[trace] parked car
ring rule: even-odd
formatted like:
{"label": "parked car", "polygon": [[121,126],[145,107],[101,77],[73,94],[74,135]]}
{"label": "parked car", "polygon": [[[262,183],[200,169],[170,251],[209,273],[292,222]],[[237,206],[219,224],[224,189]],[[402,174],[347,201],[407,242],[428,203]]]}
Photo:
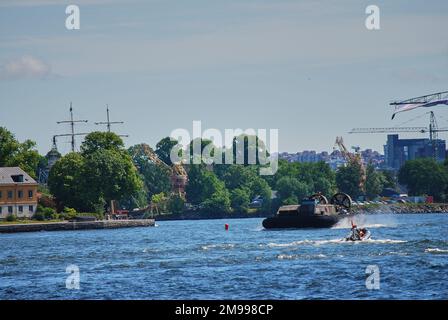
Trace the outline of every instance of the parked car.
{"label": "parked car", "polygon": [[250,208],[261,208],[263,204],[264,200],[261,196],[256,196],[249,205]]}

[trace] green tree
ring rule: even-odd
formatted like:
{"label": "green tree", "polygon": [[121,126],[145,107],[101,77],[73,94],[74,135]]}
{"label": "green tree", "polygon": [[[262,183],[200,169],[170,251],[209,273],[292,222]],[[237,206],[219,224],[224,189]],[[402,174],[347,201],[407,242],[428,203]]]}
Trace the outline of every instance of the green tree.
{"label": "green tree", "polygon": [[422,158],[418,159],[406,161],[404,165],[400,169],[398,175],[398,181],[406,186],[410,195],[418,196],[421,195],[432,195],[437,201],[441,200],[445,200],[446,196],[445,193],[448,187],[448,172],[442,164],[439,164],[434,160],[430,158]]}
{"label": "green tree", "polygon": [[388,188],[396,190],[397,188],[397,177],[395,173],[394,175],[394,172],[390,170],[381,170],[380,173],[382,174],[383,186],[384,188]]}
{"label": "green tree", "polygon": [[119,152],[109,149],[100,149],[89,154],[85,161],[85,166],[83,172],[83,178],[85,183],[87,203],[93,206],[103,201],[109,204],[111,200],[115,200],[120,201],[131,197],[144,186],[130,157],[126,152]]}
{"label": "green tree", "polygon": [[196,205],[200,204],[209,198],[215,192],[218,187],[219,182],[220,182],[214,174],[206,169],[204,165],[190,165],[188,173],[189,181],[186,187],[186,194],[188,202]]}
{"label": "green tree", "polygon": [[227,213],[231,211],[231,207],[230,196],[228,191],[222,182],[218,180],[216,187],[216,189],[210,197],[206,199],[203,203],[203,210],[208,212],[215,213]]}
{"label": "green tree", "polygon": [[55,196],[60,205],[74,208],[78,211],[90,211],[103,212],[105,204],[109,204],[111,200],[116,200],[122,203],[126,203],[130,206],[140,205],[138,200],[143,190],[143,184],[133,163],[120,138],[115,133],[94,132],[86,136],[85,142],[81,146],[81,153],[71,153],[58,160],[51,169],[48,183],[51,191]]}
{"label": "green tree", "polygon": [[366,194],[368,198],[372,199],[378,196],[382,191],[384,187],[385,182],[385,178],[383,174],[380,172],[376,172],[373,166],[372,165],[368,165],[366,169],[366,182],[365,184]]}
{"label": "green tree", "polygon": [[260,196],[263,200],[263,204],[261,209],[266,212],[270,210],[271,200],[272,197],[272,193],[271,189],[268,184],[265,180],[258,176],[256,176],[256,177],[249,186],[249,187],[251,191],[251,199],[254,199],[256,196]]}
{"label": "green tree", "polygon": [[206,169],[205,165],[189,165],[189,182],[186,188],[187,200],[191,203],[196,205],[201,204],[204,206],[204,210],[215,212],[230,212],[230,196],[224,182],[220,181],[214,173]]}
{"label": "green tree", "polygon": [[261,177],[257,174],[257,167],[253,166],[235,165],[224,165],[217,170],[217,176],[224,182],[227,189],[231,191],[237,189],[244,189],[249,191],[249,199],[252,200],[257,196],[261,196],[264,200],[262,210],[269,210],[271,199],[271,189],[268,183]]}
{"label": "green tree", "polygon": [[168,205],[167,203],[168,209],[169,211],[174,214],[178,214],[183,212],[185,201],[183,198],[178,195],[172,195],[168,201]]}
{"label": "green tree", "polygon": [[276,189],[279,181],[285,177],[296,179],[307,187],[302,186],[302,189],[307,190],[311,193],[321,192],[328,197],[330,197],[336,192],[336,183],[335,174],[328,164],[323,162],[311,163],[302,163],[296,162],[290,163],[284,160],[279,160],[279,169],[273,177],[265,180],[270,184],[271,188]]}
{"label": "green tree", "polygon": [[35,149],[36,143],[30,140],[26,140],[22,143],[16,140],[13,134],[4,127],[0,127],[0,167],[6,166],[11,167],[19,167],[29,174],[32,178],[37,178],[37,171],[39,164],[43,158]]}
{"label": "green tree", "polygon": [[64,206],[76,208],[78,211],[82,211],[90,209],[84,201],[85,191],[85,185],[83,175],[83,171],[85,167],[85,159],[78,153],[69,153],[57,161],[50,170],[48,184],[49,189],[56,199],[59,208],[63,208]]}
{"label": "green tree", "polygon": [[359,182],[361,178],[362,172],[361,166],[356,164],[347,164],[349,165],[339,167],[336,174],[336,180],[337,186],[340,192],[344,192],[348,194],[355,199],[362,194],[362,190],[359,186]]}
{"label": "green tree", "polygon": [[7,165],[11,158],[12,158],[19,148],[19,143],[15,138],[14,136],[10,131],[3,127],[0,127],[0,167],[8,166]]}
{"label": "green tree", "polygon": [[300,200],[312,193],[308,184],[300,181],[296,178],[286,176],[278,180],[276,188],[277,194],[281,201],[285,204],[292,204],[291,202],[298,204]]}
{"label": "green tree", "polygon": [[266,159],[265,158],[270,155],[264,142],[256,136],[252,135],[242,134],[233,139],[232,147],[233,155],[233,164],[243,164],[246,166],[251,164],[255,164],[259,165],[265,163]]}
{"label": "green tree", "polygon": [[230,191],[231,206],[235,212],[242,213],[247,213],[249,208],[250,198],[250,191],[244,188],[237,188],[235,189]]}
{"label": "green tree", "polygon": [[98,132],[93,132],[87,135],[81,146],[81,152],[84,157],[86,157],[99,150],[112,150],[118,152],[124,152],[124,144],[122,140],[119,136],[114,133],[110,132],[102,132],[96,131]]}
{"label": "green tree", "polygon": [[132,160],[143,180],[149,201],[154,194],[164,193],[168,194],[170,192],[171,188],[170,176],[171,174],[169,169],[163,166],[153,163],[147,156],[143,150],[144,144],[140,144],[132,146],[128,150],[128,151],[132,158]]}
{"label": "green tree", "polygon": [[171,162],[170,154],[172,149],[178,142],[169,137],[165,137],[156,144],[156,148],[155,152],[159,158],[161,160],[165,163],[170,166],[172,165],[172,160]]}

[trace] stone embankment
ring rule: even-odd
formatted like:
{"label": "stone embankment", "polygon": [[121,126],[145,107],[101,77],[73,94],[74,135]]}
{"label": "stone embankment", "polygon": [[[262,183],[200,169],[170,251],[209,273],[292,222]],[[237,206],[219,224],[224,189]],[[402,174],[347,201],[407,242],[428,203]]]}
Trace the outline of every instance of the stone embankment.
{"label": "stone embankment", "polygon": [[156,225],[154,219],[138,219],[133,220],[104,220],[94,221],[72,222],[64,222],[34,223],[12,224],[8,224],[0,225],[0,233],[30,232],[41,231],[53,231],[76,230],[101,229],[127,228],[132,227],[147,227]]}

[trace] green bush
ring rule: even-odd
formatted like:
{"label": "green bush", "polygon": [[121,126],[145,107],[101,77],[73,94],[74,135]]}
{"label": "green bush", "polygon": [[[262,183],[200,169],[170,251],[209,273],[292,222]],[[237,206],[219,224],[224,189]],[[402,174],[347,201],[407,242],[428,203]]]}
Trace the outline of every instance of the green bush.
{"label": "green bush", "polygon": [[62,215],[57,213],[53,213],[51,216],[51,219],[54,220],[60,220],[62,217]]}
{"label": "green bush", "polygon": [[235,212],[243,213],[247,213],[249,208],[250,199],[250,195],[249,190],[237,188],[230,192],[231,206]]}
{"label": "green bush", "polygon": [[38,221],[42,221],[45,220],[45,217],[43,213],[41,212],[37,212],[33,215],[33,219]]}
{"label": "green bush", "polygon": [[17,216],[13,214],[9,214],[6,218],[6,221],[11,222],[15,221],[17,220]]}
{"label": "green bush", "polygon": [[73,219],[77,217],[78,215],[76,210],[72,208],[66,207],[64,207],[63,214],[64,218],[67,220]]}
{"label": "green bush", "polygon": [[177,213],[182,213],[182,212],[184,208],[184,204],[185,202],[183,198],[177,195],[173,195],[169,200],[168,205],[168,210],[172,213],[176,214]]}
{"label": "green bush", "polygon": [[52,219],[53,215],[57,213],[56,212],[53,208],[45,207],[41,212],[43,215],[45,219]]}

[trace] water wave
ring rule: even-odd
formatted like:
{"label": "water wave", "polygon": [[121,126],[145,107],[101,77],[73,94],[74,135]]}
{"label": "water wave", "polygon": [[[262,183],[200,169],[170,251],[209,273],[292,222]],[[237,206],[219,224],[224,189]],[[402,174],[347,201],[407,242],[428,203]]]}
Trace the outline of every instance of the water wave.
{"label": "water wave", "polygon": [[205,245],[201,246],[202,251],[203,250],[218,249],[227,249],[234,248],[235,246],[235,244],[211,244],[209,245]]}
{"label": "water wave", "polygon": [[298,255],[296,254],[292,255],[284,254],[280,254],[276,256],[278,260],[293,260],[307,258],[305,259],[323,258],[327,258],[327,256],[323,254],[311,255]]}
{"label": "water wave", "polygon": [[[362,227],[369,228],[381,228],[388,227],[390,226],[386,224],[374,223],[370,224],[366,223],[368,224],[362,224]],[[349,222],[348,224],[344,222],[340,224],[338,223],[330,229],[344,229],[351,228],[351,224]]]}
{"label": "water wave", "polygon": [[429,248],[425,249],[425,252],[430,253],[434,253],[439,254],[448,253],[448,250],[444,249],[434,248]]}
{"label": "water wave", "polygon": [[367,244],[395,244],[408,242],[403,240],[387,239],[370,239],[362,241],[345,241],[345,239],[332,239],[330,240],[307,240],[295,241],[288,243],[269,243],[265,246],[270,247],[287,247],[305,245],[313,245],[336,244],[356,244],[360,243]]}

